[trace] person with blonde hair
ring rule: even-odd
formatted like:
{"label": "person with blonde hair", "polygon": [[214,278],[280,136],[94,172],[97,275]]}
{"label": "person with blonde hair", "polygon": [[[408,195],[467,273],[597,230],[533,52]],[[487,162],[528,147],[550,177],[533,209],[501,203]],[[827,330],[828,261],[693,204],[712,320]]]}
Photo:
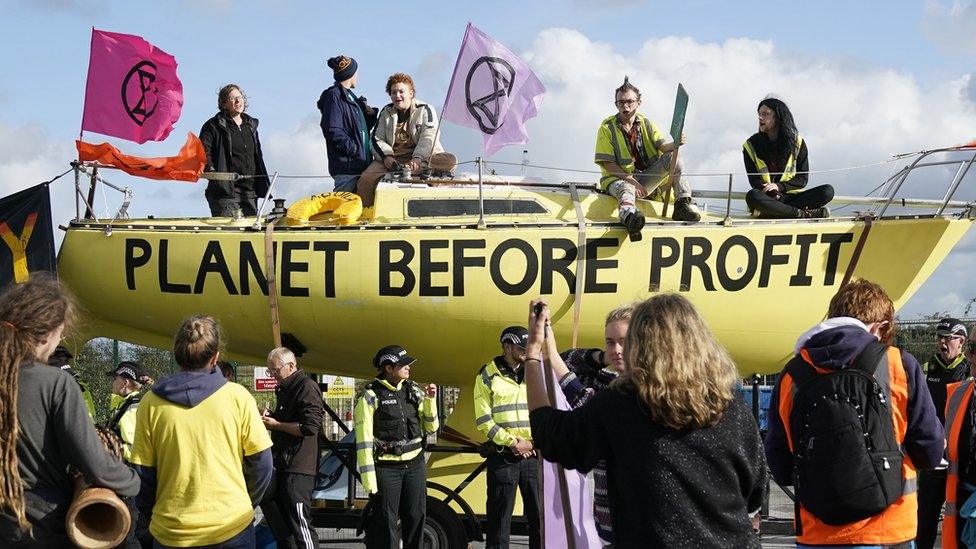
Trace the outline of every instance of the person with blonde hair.
{"label": "person with blonde hair", "polygon": [[217,366],[221,350],[221,330],[216,320],[208,316],[194,316],[183,321],[174,339],[174,357],[181,370],[160,379],[142,401],[137,411],[136,436],[131,458],[142,479],[139,501],[140,513],[150,517],[149,528],[157,547],[254,547],[253,507],[261,501],[272,479],[272,442],[263,424],[254,399],[244,386],[227,382]]}
{"label": "person with blonde hair", "polygon": [[[558,353],[558,347],[554,336],[546,337],[548,357],[559,355],[560,360],[552,360],[551,365],[564,395],[571,408],[578,408],[586,404],[598,393],[606,389],[626,368],[624,357],[626,336],[634,308],[634,304],[625,304],[609,312],[606,318],[604,348],[577,348]],[[593,469],[594,490],[593,509],[598,534],[605,543],[613,543],[612,528],[607,489],[605,461],[601,460]]]}
{"label": "person with blonde hair", "polygon": [[[717,547],[760,548],[749,514],[760,507],[767,476],[758,427],[744,402],[735,395],[738,372],[730,356],[719,343],[689,300],[676,294],[663,294],[636,305],[626,334],[624,371],[607,389],[594,396],[584,407],[569,411],[556,410],[548,405],[542,364],[550,312],[544,300],[534,300],[530,306],[525,365],[531,426],[535,445],[544,459],[584,473],[594,468],[600,460],[605,460],[615,548],[646,547]],[[548,361],[559,362],[558,355],[549,352]]]}
{"label": "person with blonde hair", "polygon": [[132,470],[106,451],[89,416],[80,388],[68,372],[45,365],[66,329],[70,329],[75,313],[73,300],[55,279],[33,272],[27,282],[8,286],[0,296],[0,434],[0,521],[0,545],[6,548],[23,547],[71,547],[66,528],[66,516],[76,487],[70,471],[77,470],[88,484],[108,488],[123,496],[133,496],[139,491],[139,479]]}
{"label": "person with blonde hair", "polygon": [[894,304],[881,286],[866,280],[855,280],[840,288],[828,305],[827,318],[798,337],[792,358],[784,368],[773,388],[765,450],[773,478],[782,486],[795,486],[796,500],[797,547],[913,547],[917,532],[917,470],[937,468],[943,457],[944,435],[920,366],[912,354],[891,346],[894,330]]}

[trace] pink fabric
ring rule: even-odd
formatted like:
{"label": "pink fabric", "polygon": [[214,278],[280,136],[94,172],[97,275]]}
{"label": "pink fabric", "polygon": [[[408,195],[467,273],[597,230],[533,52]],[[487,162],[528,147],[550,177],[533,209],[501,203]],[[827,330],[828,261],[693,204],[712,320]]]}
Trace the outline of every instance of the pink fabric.
{"label": "pink fabric", "polygon": [[543,84],[525,62],[506,47],[469,23],[466,30],[448,92],[443,115],[444,119],[482,131],[485,156],[489,156],[508,145],[528,142],[528,137],[524,123],[537,115],[545,90]]}
{"label": "pink fabric", "polygon": [[95,132],[141,143],[148,141],[162,141],[169,135],[180,116],[183,102],[182,84],[176,74],[177,64],[175,58],[137,36],[92,29],[91,49],[82,126],[82,130]]}
{"label": "pink fabric", "polygon": [[[564,509],[559,480],[560,468],[557,464],[542,459],[542,497],[544,538],[546,547],[572,547],[567,541],[566,520],[571,523],[575,549],[600,549],[602,545],[595,524],[591,491],[588,487],[586,475],[570,470],[561,470],[566,477],[570,507],[568,511]],[[554,407],[559,410],[569,410],[570,408],[552,370],[546,367],[546,381],[554,387],[555,400]]]}

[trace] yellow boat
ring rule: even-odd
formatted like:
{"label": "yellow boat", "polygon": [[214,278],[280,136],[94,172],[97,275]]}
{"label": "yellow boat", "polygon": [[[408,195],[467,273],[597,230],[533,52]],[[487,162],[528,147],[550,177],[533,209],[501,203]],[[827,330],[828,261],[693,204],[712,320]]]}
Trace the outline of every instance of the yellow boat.
{"label": "yellow boat", "polygon": [[[664,291],[681,292],[694,302],[744,373],[776,373],[790,354],[797,335],[823,318],[829,300],[847,276],[865,277],[883,285],[899,308],[912,296],[974,222],[973,204],[951,200],[973,158],[954,162],[961,167],[941,200],[901,200],[897,190],[912,171],[929,164],[929,152],[895,175],[882,198],[839,198],[834,203],[861,203],[872,207],[875,215],[791,220],[762,220],[710,210],[697,225],[672,222],[663,216],[664,203],[639,200],[648,222],[639,241],[633,242],[616,220],[616,200],[587,186],[487,180],[482,185],[460,182],[386,182],[378,186],[374,211],[353,220],[278,219],[269,224],[266,219],[78,219],[70,223],[59,254],[59,276],[76,293],[86,312],[85,337],[102,336],[168,349],[180,320],[192,312],[217,315],[228,335],[228,357],[249,363],[263,363],[274,339],[265,258],[269,245],[275,260],[276,307],[282,341],[301,352],[300,365],[308,371],[362,377],[372,376],[371,357],[382,345],[401,344],[420,360],[413,377],[462,388],[462,397],[448,425],[471,440],[481,440],[474,427],[470,391],[478,367],[500,351],[497,336],[504,326],[524,323],[529,299],[542,295],[554,310],[554,330],[563,348],[569,348],[575,334],[579,346],[602,346],[603,318],[611,308]],[[452,506],[459,513],[458,499],[480,503],[470,507],[476,515],[483,511],[484,483],[462,483],[475,464],[470,455],[446,455],[431,460],[430,481],[462,488]],[[912,205],[925,213],[888,213]],[[699,197],[726,198],[726,193],[704,193]]]}

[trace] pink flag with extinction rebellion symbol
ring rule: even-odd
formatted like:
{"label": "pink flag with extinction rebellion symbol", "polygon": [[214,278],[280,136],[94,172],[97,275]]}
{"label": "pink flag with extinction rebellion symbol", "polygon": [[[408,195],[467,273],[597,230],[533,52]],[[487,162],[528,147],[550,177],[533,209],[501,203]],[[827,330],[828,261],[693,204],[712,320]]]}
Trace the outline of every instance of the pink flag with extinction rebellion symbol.
{"label": "pink flag with extinction rebellion symbol", "polygon": [[180,116],[183,102],[182,85],[176,73],[176,59],[138,36],[97,30],[92,28],[90,59],[81,131],[91,131],[140,143],[165,140]]}
{"label": "pink flag with extinction rebellion symbol", "polygon": [[527,143],[528,137],[525,128],[525,121],[536,116],[546,88],[527,64],[505,46],[468,23],[449,88],[442,118],[465,126],[478,129],[483,133],[483,146],[486,155],[490,156],[508,144]]}

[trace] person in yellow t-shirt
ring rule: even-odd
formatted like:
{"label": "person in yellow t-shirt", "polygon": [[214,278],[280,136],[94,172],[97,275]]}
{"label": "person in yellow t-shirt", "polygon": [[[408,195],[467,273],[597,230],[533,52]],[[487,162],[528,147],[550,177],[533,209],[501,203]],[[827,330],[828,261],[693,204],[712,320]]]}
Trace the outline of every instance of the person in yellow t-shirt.
{"label": "person in yellow t-shirt", "polygon": [[185,320],[175,336],[174,355],[181,371],[162,378],[143,399],[137,412],[136,433],[131,460],[143,480],[139,500],[140,512],[150,517],[150,531],[158,547],[223,547],[254,546],[253,508],[263,497],[272,479],[271,439],[261,420],[255,400],[242,385],[227,382],[217,367],[221,345],[220,327],[211,316],[195,316]]}

